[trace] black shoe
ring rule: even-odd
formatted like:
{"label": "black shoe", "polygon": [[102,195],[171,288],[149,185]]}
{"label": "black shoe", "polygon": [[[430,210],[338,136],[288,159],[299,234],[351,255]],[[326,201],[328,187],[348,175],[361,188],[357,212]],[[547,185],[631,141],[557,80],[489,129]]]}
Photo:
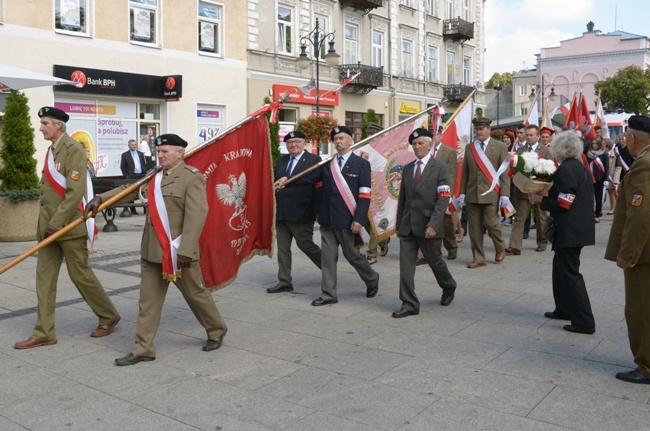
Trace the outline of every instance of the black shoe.
{"label": "black shoe", "polygon": [[403,308],[399,309],[401,310],[392,313],[392,317],[395,318],[400,318],[407,317],[410,315],[418,315],[420,311],[410,311]]}
{"label": "black shoe", "polygon": [[202,350],[207,352],[212,351],[219,349],[222,345],[223,340],[223,336],[221,336],[213,340],[208,339],[206,343],[206,344],[203,345]]}
{"label": "black shoe", "polygon": [[523,239],[527,239],[529,238],[529,234],[528,233],[524,233],[523,235]]}
{"label": "black shoe", "polygon": [[595,328],[584,329],[582,328],[578,328],[572,325],[564,325],[563,329],[570,332],[582,334],[586,334],[590,335],[595,333]]}
{"label": "black shoe", "polygon": [[367,288],[366,296],[369,298],[373,298],[378,293],[378,289],[379,279],[378,277],[377,283],[371,288]]}
{"label": "black shoe", "polygon": [[520,250],[513,248],[506,248],[505,251],[507,255],[521,255],[521,250]]}
{"label": "black shoe", "polygon": [[279,284],[275,286],[270,288],[267,288],[267,293],[274,293],[287,292],[291,292],[294,290],[292,286],[283,286]]}
{"label": "black shoe", "polygon": [[616,378],[620,380],[632,383],[643,384],[650,384],[650,378],[646,377],[642,374],[636,369],[626,372],[620,372],[615,375]]}
{"label": "black shoe", "polygon": [[557,312],[558,311],[550,311],[544,313],[544,317],[551,319],[564,320],[570,320],[570,317],[567,316]]}
{"label": "black shoe", "polygon": [[136,364],[140,362],[152,361],[155,360],[155,357],[138,356],[133,354],[134,353],[130,353],[124,357],[115,359],[115,364],[119,366],[128,366]]}
{"label": "black shoe", "polygon": [[452,294],[443,294],[441,298],[441,302],[440,302],[442,306],[446,306],[450,305],[454,298],[454,293],[450,293]]}
{"label": "black shoe", "polygon": [[338,300],[336,299],[328,299],[326,300],[321,297],[320,297],[310,303],[313,306],[321,306],[330,304],[334,304],[338,303]]}

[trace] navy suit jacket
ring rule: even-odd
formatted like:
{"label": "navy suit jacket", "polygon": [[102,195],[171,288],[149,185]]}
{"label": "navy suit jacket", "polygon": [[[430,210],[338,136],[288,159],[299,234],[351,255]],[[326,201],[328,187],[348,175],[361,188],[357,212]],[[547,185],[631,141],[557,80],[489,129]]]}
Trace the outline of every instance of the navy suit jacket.
{"label": "navy suit jacket", "polygon": [[357,206],[355,212],[351,214],[342,197],[342,193],[337,187],[331,172],[330,163],[337,163],[336,157],[330,162],[290,184],[295,186],[322,181],[323,193],[319,213],[319,224],[324,225],[330,225],[336,228],[349,229],[354,221],[362,225],[366,224],[370,200],[366,198],[359,198],[359,190],[362,186],[371,190],[371,168],[369,162],[353,153],[351,153],[341,172],[355,199]]}
{"label": "navy suit jacket", "polygon": [[[279,190],[276,194],[276,220],[300,223],[314,222],[320,203],[322,192],[322,188],[313,184],[307,184],[302,186],[290,187]],[[314,154],[303,151],[292,172],[293,176],[320,162],[321,158]],[[276,181],[280,178],[286,176],[286,172],[291,155],[283,155],[277,162],[274,175]]]}

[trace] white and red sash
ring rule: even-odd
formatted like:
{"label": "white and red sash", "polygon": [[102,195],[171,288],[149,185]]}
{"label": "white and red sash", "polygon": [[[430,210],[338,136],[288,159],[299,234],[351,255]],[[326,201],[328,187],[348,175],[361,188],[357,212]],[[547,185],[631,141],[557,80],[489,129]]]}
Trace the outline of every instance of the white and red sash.
{"label": "white and red sash", "polygon": [[[337,188],[341,191],[341,195],[349,211],[353,217],[356,211],[357,204],[353,194],[349,186],[345,180],[337,163],[330,162],[330,170]],[[359,187],[359,198],[370,198],[371,190],[369,187]],[[360,232],[360,234],[364,243],[368,243],[370,236],[363,226]]]}
{"label": "white and red sash", "polygon": [[163,176],[163,172],[161,169],[150,181],[148,191],[149,215],[153,225],[154,230],[163,250],[162,265],[162,275],[165,280],[175,282],[181,275],[181,271],[177,271],[177,257],[182,235],[172,240],[168,214],[165,205],[161,187],[161,183]]}
{"label": "white and red sash", "polygon": [[490,188],[485,192],[480,195],[483,196],[489,193],[493,190],[496,190],[497,194],[500,194],[501,189],[500,184],[500,176],[510,166],[510,162],[509,158],[506,158],[497,171],[495,170],[484,151],[480,149],[479,141],[475,141],[470,147],[473,156],[480,170],[490,182],[491,184]]}
{"label": "white and red sash", "polygon": [[615,145],[614,150],[619,157],[620,162],[623,172],[628,172],[630,168],[629,167],[626,162],[625,162],[621,156],[617,145],[616,147]]}
{"label": "white and red sash", "polygon": [[[44,174],[47,181],[50,186],[61,198],[65,199],[65,195],[67,188],[67,178],[57,170],[57,164],[54,163],[53,148],[51,145],[48,149],[44,166]],[[86,192],[84,196],[79,204],[78,209],[83,213],[87,202],[91,200],[94,196],[94,193],[92,183],[89,172],[86,170],[87,179]],[[94,217],[86,219],[86,223],[88,234],[88,238],[90,245],[90,251],[93,251],[94,240],[98,232]]]}
{"label": "white and red sash", "polygon": [[602,174],[605,174],[605,168],[602,161],[599,157],[595,157],[592,161],[592,171],[594,170],[593,166],[595,165]]}

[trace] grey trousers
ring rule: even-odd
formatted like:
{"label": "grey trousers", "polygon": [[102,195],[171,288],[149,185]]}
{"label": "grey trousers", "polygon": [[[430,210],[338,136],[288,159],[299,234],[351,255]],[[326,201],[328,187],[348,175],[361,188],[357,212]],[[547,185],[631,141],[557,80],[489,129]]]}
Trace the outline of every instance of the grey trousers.
{"label": "grey trousers", "polygon": [[314,222],[302,223],[292,222],[284,221],[276,221],[276,233],[278,265],[278,278],[280,286],[293,287],[291,274],[292,262],[291,244],[294,238],[299,249],[320,269],[321,267],[321,250],[313,241],[313,236]]}

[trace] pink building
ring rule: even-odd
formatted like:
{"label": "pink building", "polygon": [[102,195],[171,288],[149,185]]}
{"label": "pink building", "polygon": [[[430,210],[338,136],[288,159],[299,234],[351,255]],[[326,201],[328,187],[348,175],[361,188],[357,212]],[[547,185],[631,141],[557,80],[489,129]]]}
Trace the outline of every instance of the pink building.
{"label": "pink building", "polygon": [[616,31],[605,34],[597,30],[593,31],[593,22],[586,25],[589,31],[577,38],[561,41],[559,47],[542,48],[540,53],[536,54],[537,60],[537,82],[547,98],[554,86],[556,96],[564,96],[570,100],[578,87],[582,86],[583,95],[586,99],[590,109],[594,111],[596,98],[594,84],[615,75],[617,71],[634,64],[644,70],[650,67],[650,41],[648,37],[628,33],[621,31]]}

